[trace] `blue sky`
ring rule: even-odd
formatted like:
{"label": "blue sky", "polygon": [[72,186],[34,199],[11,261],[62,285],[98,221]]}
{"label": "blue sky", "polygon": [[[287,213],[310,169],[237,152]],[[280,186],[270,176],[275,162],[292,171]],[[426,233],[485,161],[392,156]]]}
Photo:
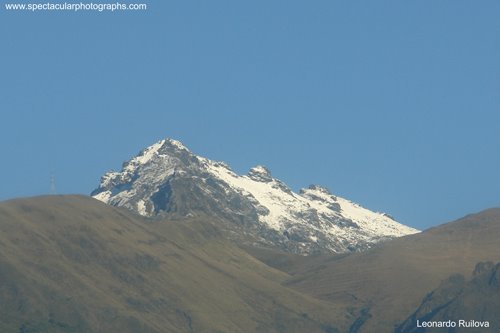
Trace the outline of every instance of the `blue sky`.
{"label": "blue sky", "polygon": [[51,172],[55,174],[58,193],[91,193],[105,171],[117,168],[144,147],[166,137],[178,139],[199,155],[228,162],[239,174],[258,164],[268,165],[274,175],[296,190],[314,183],[325,185],[333,192],[373,209],[389,212],[402,222],[423,229],[500,203],[500,2],[494,1],[266,1],[166,1],[147,1],[147,12],[106,13],[90,12],[8,12],[0,8],[0,149],[2,153],[0,200],[49,193]]}

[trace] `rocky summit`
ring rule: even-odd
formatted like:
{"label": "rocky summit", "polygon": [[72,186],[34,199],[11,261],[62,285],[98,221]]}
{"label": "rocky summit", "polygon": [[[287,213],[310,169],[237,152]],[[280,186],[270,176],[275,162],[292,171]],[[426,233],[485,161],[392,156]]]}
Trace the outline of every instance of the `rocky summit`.
{"label": "rocky summit", "polygon": [[353,202],[332,194],[328,189],[318,185],[312,185],[296,193],[283,182],[273,177],[267,168],[259,165],[250,169],[248,175],[237,175],[226,163],[211,160],[194,154],[178,141],[166,138],[152,145],[124,164],[120,172],[109,171],[102,178],[98,188],[91,193],[92,197],[111,205],[125,207],[147,217],[187,217],[207,215],[218,219],[222,228],[231,239],[244,244],[265,246],[299,254],[355,252],[367,249],[381,241],[419,232],[415,229],[396,222],[390,215],[371,211]]}

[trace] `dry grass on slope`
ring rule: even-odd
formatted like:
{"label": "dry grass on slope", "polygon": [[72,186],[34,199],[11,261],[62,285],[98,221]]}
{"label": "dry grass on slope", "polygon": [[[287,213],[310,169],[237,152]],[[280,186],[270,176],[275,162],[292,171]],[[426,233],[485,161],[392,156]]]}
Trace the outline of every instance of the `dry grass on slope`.
{"label": "dry grass on slope", "polygon": [[330,332],[344,331],[349,320],[342,308],[290,289],[281,285],[290,275],[265,265],[221,237],[216,227],[216,222],[206,218],[175,222],[146,220],[127,211],[107,206],[91,198],[80,196],[48,196],[0,202],[0,332],[94,332],[119,333],[196,332]]}

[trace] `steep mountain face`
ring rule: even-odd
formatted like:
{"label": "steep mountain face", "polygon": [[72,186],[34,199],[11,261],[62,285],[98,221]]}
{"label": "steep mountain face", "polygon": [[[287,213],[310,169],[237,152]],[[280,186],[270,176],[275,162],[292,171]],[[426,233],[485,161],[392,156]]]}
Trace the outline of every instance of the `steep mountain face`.
{"label": "steep mountain face", "polygon": [[[491,262],[481,262],[476,265],[471,281],[467,281],[462,274],[455,274],[445,281],[435,290],[427,295],[415,313],[396,329],[394,333],[416,333],[463,332],[498,332],[500,325],[500,318],[497,313],[500,308],[500,263],[495,265]],[[437,327],[432,327],[434,322],[438,322]],[[440,328],[439,323],[443,323]]]}
{"label": "steep mountain face", "polygon": [[277,247],[286,251],[299,254],[352,252],[367,249],[379,241],[419,232],[393,220],[389,215],[373,212],[345,199],[332,194],[325,188],[314,184],[296,194],[285,184],[272,176],[269,170],[262,166],[256,166],[246,175],[238,175],[226,164],[195,155],[177,140],[165,139],[152,145],[124,164],[121,172],[108,172],[102,177],[100,185],[91,195],[95,198],[113,206],[122,206],[148,217],[168,215],[181,217],[205,215],[217,217],[224,221],[224,228],[234,240],[250,244]]}

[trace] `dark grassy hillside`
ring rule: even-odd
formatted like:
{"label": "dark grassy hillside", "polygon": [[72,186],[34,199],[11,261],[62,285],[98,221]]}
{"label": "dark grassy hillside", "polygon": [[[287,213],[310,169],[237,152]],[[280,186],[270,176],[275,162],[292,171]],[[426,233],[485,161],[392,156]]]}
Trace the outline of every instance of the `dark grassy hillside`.
{"label": "dark grassy hillside", "polygon": [[284,272],[268,267],[239,248],[223,240],[210,218],[174,222],[146,220],[127,211],[107,206],[93,199],[81,196],[49,196],[0,202],[0,332],[104,332],[142,332],[328,332],[345,331],[350,319],[342,308],[300,293],[282,285],[290,276]]}
{"label": "dark grassy hillside", "polygon": [[[483,262],[477,264],[472,277],[468,282],[463,275],[454,275],[442,283],[439,288],[428,294],[419,307],[401,326],[396,329],[395,333],[438,333],[447,331],[457,333],[474,332],[495,333],[500,331],[500,263],[495,265],[491,262]],[[423,327],[423,322],[450,322],[454,322],[454,327],[445,328],[433,327],[429,328]],[[469,322],[474,319],[474,323]]]}
{"label": "dark grassy hillside", "polygon": [[401,322],[415,310],[427,293],[438,287],[441,282],[456,273],[466,275],[472,270],[478,261],[500,261],[500,209],[491,209],[423,232],[384,243],[373,249],[366,252],[340,256],[320,256],[306,259],[290,255],[283,255],[271,250],[249,250],[253,255],[270,265],[294,275],[285,284],[304,293],[338,304],[350,305],[354,309],[364,313],[352,328],[353,332],[391,332],[396,324]]}

